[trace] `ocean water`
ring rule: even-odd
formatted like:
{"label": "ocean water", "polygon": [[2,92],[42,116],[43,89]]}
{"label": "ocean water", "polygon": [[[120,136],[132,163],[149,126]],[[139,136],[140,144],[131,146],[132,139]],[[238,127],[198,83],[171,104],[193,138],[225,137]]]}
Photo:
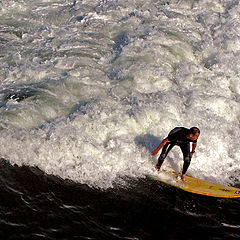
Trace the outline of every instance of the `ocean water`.
{"label": "ocean water", "polygon": [[[188,171],[191,176],[231,186],[240,186],[240,150],[239,146],[240,132],[240,28],[240,1],[220,0],[144,0],[78,0],[0,0],[0,188],[0,235],[2,239],[240,239],[239,199],[219,199],[190,194],[153,180],[148,176],[157,174],[155,168],[157,158],[151,156],[151,152],[175,126],[200,127],[201,133],[197,148]],[[181,151],[176,146],[169,154],[162,168],[181,172],[183,162]]]}

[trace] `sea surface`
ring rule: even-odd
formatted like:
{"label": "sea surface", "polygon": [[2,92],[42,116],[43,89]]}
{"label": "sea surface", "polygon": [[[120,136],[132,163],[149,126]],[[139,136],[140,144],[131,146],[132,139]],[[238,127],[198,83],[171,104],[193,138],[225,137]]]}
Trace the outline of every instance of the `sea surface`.
{"label": "sea surface", "polygon": [[[240,199],[223,199],[192,194],[157,181],[150,177],[158,174],[155,168],[157,157],[151,156],[151,152],[175,126],[191,127],[196,125],[202,131],[187,174],[194,177],[230,186],[240,187],[240,2],[236,0],[35,0],[0,0],[0,240],[37,239],[120,239],[143,240],[153,239],[170,240],[201,240],[240,239]],[[180,148],[174,147],[161,168],[181,172],[183,163]]]}

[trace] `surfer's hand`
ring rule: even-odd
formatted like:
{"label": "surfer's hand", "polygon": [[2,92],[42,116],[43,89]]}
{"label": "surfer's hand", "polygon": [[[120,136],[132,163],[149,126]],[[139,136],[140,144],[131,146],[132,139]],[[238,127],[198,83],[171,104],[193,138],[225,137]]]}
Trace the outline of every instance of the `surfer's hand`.
{"label": "surfer's hand", "polygon": [[157,154],[158,153],[158,149],[156,149],[152,151],[152,154],[153,156]]}

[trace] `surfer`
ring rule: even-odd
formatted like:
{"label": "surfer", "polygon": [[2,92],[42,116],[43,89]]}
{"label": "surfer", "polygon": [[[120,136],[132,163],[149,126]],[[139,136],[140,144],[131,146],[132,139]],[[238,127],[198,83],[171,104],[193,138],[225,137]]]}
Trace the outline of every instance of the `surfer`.
{"label": "surfer", "polygon": [[[173,146],[177,145],[180,147],[183,154],[183,158],[184,162],[183,167],[181,178],[186,183],[186,179],[185,175],[189,166],[197,145],[197,141],[200,134],[200,130],[196,127],[193,127],[189,129],[182,127],[177,127],[175,128],[169,132],[168,136],[162,141],[156,149],[152,151],[152,155],[156,155],[159,151],[162,147],[163,148],[158,160],[156,167],[159,172],[162,164],[163,164],[164,160],[169,152],[173,147]],[[192,149],[190,153],[190,150],[190,142],[192,142]]]}

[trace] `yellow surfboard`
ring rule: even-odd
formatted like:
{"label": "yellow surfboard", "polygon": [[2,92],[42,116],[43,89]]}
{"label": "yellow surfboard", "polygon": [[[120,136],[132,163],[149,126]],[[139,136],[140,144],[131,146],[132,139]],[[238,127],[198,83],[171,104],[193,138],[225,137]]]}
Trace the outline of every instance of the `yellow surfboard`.
{"label": "yellow surfboard", "polygon": [[195,178],[187,176],[186,175],[187,182],[184,183],[178,175],[174,172],[165,172],[161,173],[161,172],[156,176],[152,176],[152,178],[159,181],[164,182],[171,185],[189,192],[204,195],[215,197],[230,198],[235,198],[240,197],[240,189],[238,188],[222,185]]}

